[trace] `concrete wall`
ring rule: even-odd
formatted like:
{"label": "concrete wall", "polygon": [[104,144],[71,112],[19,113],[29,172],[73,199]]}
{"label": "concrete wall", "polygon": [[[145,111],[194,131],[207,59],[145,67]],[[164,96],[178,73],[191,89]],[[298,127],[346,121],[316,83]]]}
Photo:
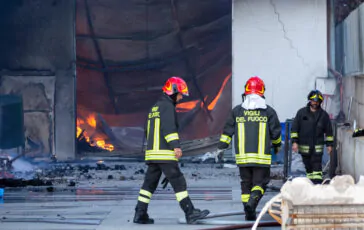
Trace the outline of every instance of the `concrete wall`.
{"label": "concrete wall", "polygon": [[55,141],[52,152],[56,154],[59,159],[64,160],[74,158],[75,154],[75,61],[75,31],[74,27],[75,15],[75,4],[74,0],[55,0],[51,1],[39,0],[13,0],[11,1],[1,1],[0,6],[0,27],[1,31],[0,42],[0,69],[7,69],[6,75],[11,76],[20,75],[32,77],[47,72],[47,76],[56,76],[54,98],[54,112],[55,116],[54,121]]}
{"label": "concrete wall", "polygon": [[246,0],[234,0],[233,5],[233,24],[232,28],[233,38],[233,106],[240,103],[246,80],[250,77],[256,75],[260,76],[266,83],[266,94],[267,102],[275,108],[282,123],[285,119],[294,117],[298,109],[306,104],[306,98],[309,91],[315,87],[315,77],[327,77],[327,20],[326,1],[318,0],[297,1],[277,0],[266,1]]}
{"label": "concrete wall", "polygon": [[[364,23],[361,22],[364,17],[364,4],[360,4],[362,5],[352,12],[350,14],[343,22],[336,27],[336,42],[338,45],[336,51],[336,59],[342,61],[336,64],[340,65],[344,64],[343,76],[343,109],[347,120],[353,125],[349,128],[345,127],[340,127],[338,130],[337,143],[338,141],[338,152],[339,170],[344,174],[349,174],[353,176],[358,180],[360,175],[364,175],[364,169],[363,165],[364,159],[364,137],[352,137],[354,128],[364,128],[364,81],[363,68],[364,64],[363,60],[364,40]],[[356,127],[352,126],[356,123]]]}

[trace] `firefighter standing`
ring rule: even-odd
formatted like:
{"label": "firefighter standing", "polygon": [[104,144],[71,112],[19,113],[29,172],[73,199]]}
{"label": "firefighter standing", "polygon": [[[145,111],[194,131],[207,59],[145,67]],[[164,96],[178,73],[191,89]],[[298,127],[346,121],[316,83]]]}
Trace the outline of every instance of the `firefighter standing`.
{"label": "firefighter standing", "polygon": [[143,224],[153,224],[154,220],[150,218],[147,212],[148,205],[154,192],[158,185],[162,172],[166,177],[175,191],[176,198],[185,214],[187,224],[191,224],[200,219],[205,217],[209,214],[209,210],[203,210],[195,209],[187,191],[186,179],[180,170],[178,163],[178,159],[183,155],[180,146],[178,131],[178,126],[175,107],[177,102],[181,100],[183,95],[188,96],[188,88],[186,82],[182,79],[178,77],[170,77],[163,88],[163,95],[151,109],[148,116],[146,133],[147,141],[147,147],[145,155],[145,160],[148,166],[143,185],[140,190],[137,204],[135,210],[134,223]]}
{"label": "firefighter standing", "polygon": [[229,146],[232,136],[234,135],[236,158],[236,163],[239,167],[241,182],[241,199],[244,206],[246,220],[256,220],[256,208],[266,189],[266,187],[270,180],[271,155],[270,150],[272,144],[276,153],[278,152],[281,144],[281,126],[277,115],[274,109],[266,104],[264,95],[265,89],[264,82],[258,77],[252,77],[246,82],[242,105],[236,106],[232,111],[226,122],[218,147],[218,151],[221,152]]}
{"label": "firefighter standing", "polygon": [[307,178],[308,178],[315,184],[321,184],[323,179],[322,166],[322,158],[325,144],[326,144],[328,153],[331,155],[333,143],[333,134],[331,122],[328,113],[320,107],[323,101],[323,97],[320,91],[316,90],[312,90],[308,95],[308,104],[297,112],[291,128],[292,150],[294,152],[298,152],[301,154],[303,162],[305,166]]}

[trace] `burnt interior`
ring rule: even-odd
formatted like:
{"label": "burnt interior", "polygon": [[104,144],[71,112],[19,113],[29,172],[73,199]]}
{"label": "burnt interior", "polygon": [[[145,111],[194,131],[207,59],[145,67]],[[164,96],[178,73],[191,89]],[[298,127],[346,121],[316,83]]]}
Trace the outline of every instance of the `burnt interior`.
{"label": "burnt interior", "polygon": [[218,134],[221,129],[231,104],[231,0],[205,1],[126,1],[110,0],[101,2],[78,0],[77,5],[76,21],[77,85],[77,100],[78,146],[80,152],[109,150],[111,155],[133,155],[142,153],[144,126],[147,112],[160,95],[163,84],[170,76],[181,76],[187,81],[191,96],[178,106],[183,140],[190,141],[212,137]]}

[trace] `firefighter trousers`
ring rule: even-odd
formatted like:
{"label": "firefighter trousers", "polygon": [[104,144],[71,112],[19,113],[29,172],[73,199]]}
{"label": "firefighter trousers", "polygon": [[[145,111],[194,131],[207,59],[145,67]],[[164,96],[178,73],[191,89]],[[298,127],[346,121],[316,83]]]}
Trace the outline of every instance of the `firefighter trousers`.
{"label": "firefighter trousers", "polygon": [[303,163],[304,163],[306,171],[307,178],[308,178],[315,184],[321,184],[323,180],[322,163],[322,161],[323,153],[311,153],[309,154],[301,154]]}
{"label": "firefighter trousers", "polygon": [[172,187],[175,193],[177,201],[181,202],[183,199],[188,198],[187,186],[185,178],[181,171],[177,162],[172,162],[170,163],[149,163],[148,168],[146,172],[144,182],[140,190],[138,198],[138,203],[136,209],[146,211],[149,203],[152,197],[152,195],[155,191],[159,183],[162,173],[165,175]]}
{"label": "firefighter trousers", "polygon": [[251,196],[251,194],[256,194],[256,197],[258,203],[259,201],[263,195],[270,180],[270,167],[239,167],[241,182],[241,200],[245,206],[246,203],[250,200]]}

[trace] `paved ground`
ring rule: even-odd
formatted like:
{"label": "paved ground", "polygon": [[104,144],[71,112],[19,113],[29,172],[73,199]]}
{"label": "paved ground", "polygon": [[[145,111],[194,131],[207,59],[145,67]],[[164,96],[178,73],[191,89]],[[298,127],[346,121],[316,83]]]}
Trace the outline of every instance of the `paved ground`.
{"label": "paved ground", "polygon": [[[5,190],[5,200],[0,206],[0,230],[61,230],[65,229],[72,230],[89,230],[144,229],[148,230],[157,229],[203,229],[234,224],[244,223],[244,215],[239,215],[210,219],[206,219],[205,224],[199,225],[187,225],[179,222],[183,221],[183,214],[169,185],[166,190],[158,189],[151,201],[149,215],[156,220],[154,225],[137,225],[132,222],[137,195],[144,176],[138,175],[131,180],[121,180],[117,179],[109,180],[103,178],[112,173],[99,171],[95,175],[93,180],[77,180],[76,187],[71,187],[61,184],[54,186],[52,193],[45,187],[36,187],[24,189],[13,188]],[[213,166],[203,165],[193,165],[183,167],[189,188],[189,193],[197,208],[209,209],[212,214],[226,212],[243,211],[240,199],[240,185],[236,168],[229,168],[217,169]],[[261,203],[260,207],[277,192],[269,190]],[[281,180],[272,181],[274,186],[280,187]],[[270,216],[266,215],[264,220],[272,220]],[[195,176],[198,171],[199,175]]]}

